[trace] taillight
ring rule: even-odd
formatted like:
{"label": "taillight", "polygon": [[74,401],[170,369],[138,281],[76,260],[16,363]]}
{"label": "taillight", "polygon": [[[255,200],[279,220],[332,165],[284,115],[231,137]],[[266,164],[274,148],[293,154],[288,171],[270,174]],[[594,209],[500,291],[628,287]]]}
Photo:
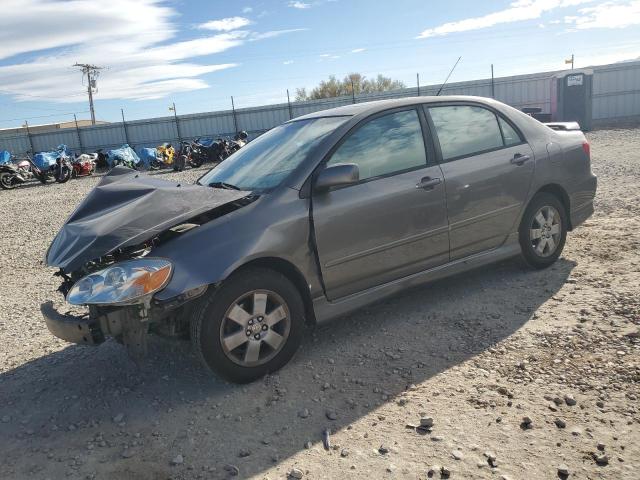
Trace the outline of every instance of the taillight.
{"label": "taillight", "polygon": [[586,155],[590,158],[590,146],[589,142],[585,140],[582,144],[583,151],[584,151]]}

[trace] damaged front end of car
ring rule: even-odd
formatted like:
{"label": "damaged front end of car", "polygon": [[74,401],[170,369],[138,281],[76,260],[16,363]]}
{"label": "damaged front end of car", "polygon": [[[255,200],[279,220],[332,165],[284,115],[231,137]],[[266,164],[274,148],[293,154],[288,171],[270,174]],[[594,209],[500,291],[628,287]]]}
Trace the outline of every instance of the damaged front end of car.
{"label": "damaged front end of car", "polygon": [[100,345],[109,335],[125,345],[132,358],[138,361],[146,355],[147,335],[150,331],[169,336],[178,336],[188,328],[188,311],[193,305],[192,301],[206,292],[208,285],[198,286],[161,301],[153,297],[169,284],[174,273],[174,266],[170,258],[153,255],[156,248],[175,242],[175,248],[180,248],[179,238],[195,229],[253,201],[249,192],[215,189],[198,185],[185,185],[158,179],[119,166],[111,171],[79,205],[56,236],[46,255],[46,265],[59,268],[56,274],[63,281],[59,288],[73,312],[59,313],[51,300],[42,304],[40,309],[51,334],[69,342],[88,345]]}

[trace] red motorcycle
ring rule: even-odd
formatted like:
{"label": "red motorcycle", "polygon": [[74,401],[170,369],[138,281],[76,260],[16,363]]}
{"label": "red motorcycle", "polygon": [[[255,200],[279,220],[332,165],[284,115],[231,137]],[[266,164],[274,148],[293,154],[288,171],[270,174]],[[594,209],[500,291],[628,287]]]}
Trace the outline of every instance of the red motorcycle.
{"label": "red motorcycle", "polygon": [[75,178],[82,176],[87,176],[92,175],[96,169],[96,165],[98,158],[97,152],[92,154],[82,154],[75,157],[71,160],[72,168],[72,177]]}

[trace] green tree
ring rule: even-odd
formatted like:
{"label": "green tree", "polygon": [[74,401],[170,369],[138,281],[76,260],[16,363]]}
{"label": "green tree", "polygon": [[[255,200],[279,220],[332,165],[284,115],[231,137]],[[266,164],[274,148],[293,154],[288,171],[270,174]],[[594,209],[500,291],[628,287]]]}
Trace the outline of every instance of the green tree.
{"label": "green tree", "polygon": [[309,92],[304,88],[298,88],[296,91],[296,101],[302,101],[336,97],[347,95],[352,95],[352,90],[357,95],[362,94],[388,91],[406,87],[403,82],[386,77],[380,74],[374,79],[368,79],[363,75],[359,73],[351,73],[342,80],[338,80],[333,74],[326,80],[321,81],[320,84]]}

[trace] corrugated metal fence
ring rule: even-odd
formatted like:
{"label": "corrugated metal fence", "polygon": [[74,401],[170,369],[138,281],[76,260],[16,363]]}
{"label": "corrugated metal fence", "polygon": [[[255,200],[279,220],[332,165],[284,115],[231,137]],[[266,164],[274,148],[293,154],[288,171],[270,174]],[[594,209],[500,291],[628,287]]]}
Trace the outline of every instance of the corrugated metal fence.
{"label": "corrugated metal fence", "polygon": [[[44,133],[0,135],[0,150],[5,149],[17,154],[24,153],[31,149],[35,152],[49,150],[60,144],[66,144],[75,152],[92,152],[98,149],[111,149],[128,142],[134,148],[158,145],[163,142],[178,142],[178,126],[174,117],[162,117],[151,119],[67,129]],[[595,125],[630,118],[640,118],[640,62],[625,63],[594,67],[593,92],[593,117]],[[290,119],[312,112],[352,103],[352,96],[305,102],[295,102],[235,110],[236,119],[239,130],[246,130],[253,137]],[[520,109],[524,107],[539,107],[546,113],[552,112],[552,94],[556,71],[536,74],[496,78],[493,85],[496,99]],[[179,131],[183,139],[191,139],[201,136],[230,136],[235,132],[233,112],[229,110],[178,116]],[[458,95],[492,96],[492,84],[490,79],[447,84],[441,94]],[[357,103],[368,101],[419,95],[416,87],[388,92],[356,96]],[[440,85],[420,87],[420,95],[436,95]]]}

